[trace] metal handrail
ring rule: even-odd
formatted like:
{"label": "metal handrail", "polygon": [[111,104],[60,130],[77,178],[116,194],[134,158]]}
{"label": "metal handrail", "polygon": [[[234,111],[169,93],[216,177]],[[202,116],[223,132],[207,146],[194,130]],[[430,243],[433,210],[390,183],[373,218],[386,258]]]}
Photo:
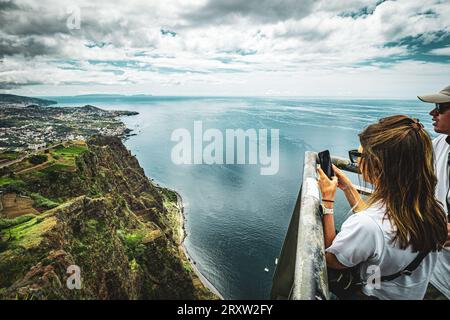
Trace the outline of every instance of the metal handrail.
{"label": "metal handrail", "polygon": [[[325,254],[323,228],[322,221],[319,210],[320,202],[320,194],[316,178],[316,165],[318,161],[317,153],[308,151],[305,154],[302,184],[288,229],[274,276],[270,299],[283,300],[320,300],[329,299],[328,281]],[[332,163],[343,170],[358,173],[358,167],[346,159],[338,157],[332,157]],[[360,193],[369,194],[372,190],[359,186],[355,186]]]}

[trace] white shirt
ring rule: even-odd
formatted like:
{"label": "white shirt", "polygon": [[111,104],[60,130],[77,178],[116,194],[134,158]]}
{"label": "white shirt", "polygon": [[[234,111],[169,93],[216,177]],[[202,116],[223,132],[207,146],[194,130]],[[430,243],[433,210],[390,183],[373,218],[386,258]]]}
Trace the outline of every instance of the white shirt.
{"label": "white shirt", "polygon": [[[413,253],[410,247],[402,250],[398,245],[391,242],[395,235],[394,229],[389,219],[385,218],[385,208],[379,204],[375,204],[369,208],[350,216],[343,224],[332,244],[326,251],[334,254],[339,262],[349,268],[361,263],[361,278],[365,281],[373,274],[373,270],[368,266],[378,266],[381,276],[392,275],[405,269],[416,257],[418,253]],[[363,291],[366,295],[373,296],[383,300],[400,299],[417,300],[423,299],[434,267],[437,259],[437,253],[429,253],[410,276],[403,275],[391,281],[384,281],[379,283],[379,287],[368,284],[363,287]]]}
{"label": "white shirt", "polygon": [[[436,192],[436,197],[443,205],[446,213],[447,209],[446,199],[449,188],[449,181],[447,164],[448,154],[450,151],[450,145],[444,140],[448,137],[445,135],[441,135],[433,140],[433,145],[435,157],[436,174],[438,181]],[[442,293],[450,300],[450,248],[446,246],[439,254],[437,263],[430,282]]]}

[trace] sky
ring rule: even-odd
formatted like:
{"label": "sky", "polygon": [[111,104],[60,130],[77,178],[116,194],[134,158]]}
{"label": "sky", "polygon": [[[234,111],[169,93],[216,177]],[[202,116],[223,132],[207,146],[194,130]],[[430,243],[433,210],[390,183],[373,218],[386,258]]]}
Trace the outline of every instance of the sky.
{"label": "sky", "polygon": [[0,92],[36,96],[55,96],[99,93],[171,95],[242,96],[272,96],[402,98],[414,99],[418,94],[437,92],[450,83],[450,0],[409,0],[387,1],[357,0],[219,0],[112,1],[22,0],[12,1],[0,0]]}

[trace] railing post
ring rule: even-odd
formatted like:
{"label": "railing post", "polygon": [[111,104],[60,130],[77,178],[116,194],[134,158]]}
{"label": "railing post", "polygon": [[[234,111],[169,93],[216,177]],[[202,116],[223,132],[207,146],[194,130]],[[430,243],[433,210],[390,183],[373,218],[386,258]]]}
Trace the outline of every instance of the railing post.
{"label": "railing post", "polygon": [[326,263],[325,258],[324,242],[322,221],[319,213],[320,197],[316,177],[317,152],[306,152],[305,156],[302,185],[283,247],[274,277],[271,295],[272,299],[314,300],[319,299],[329,299]]}
{"label": "railing post", "polygon": [[329,298],[326,263],[325,258],[324,241],[322,221],[319,211],[320,199],[320,192],[317,184],[316,173],[317,153],[313,152],[306,152],[305,155],[299,218],[298,233],[298,239],[293,289],[291,299],[297,300],[298,299],[304,300],[327,299]]}

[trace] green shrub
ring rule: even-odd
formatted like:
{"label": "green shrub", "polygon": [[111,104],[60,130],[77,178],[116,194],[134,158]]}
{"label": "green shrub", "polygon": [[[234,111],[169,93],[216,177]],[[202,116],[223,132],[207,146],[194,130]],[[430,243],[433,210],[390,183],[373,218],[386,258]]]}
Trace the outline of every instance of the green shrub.
{"label": "green shrub", "polygon": [[128,233],[128,234],[121,230],[118,230],[117,232],[122,240],[125,246],[127,255],[130,260],[140,256],[143,254],[146,248],[144,244],[142,243],[143,239],[143,235],[142,234],[138,232],[134,233]]}
{"label": "green shrub", "polygon": [[38,154],[36,155],[31,155],[28,159],[28,161],[32,164],[36,165],[41,164],[47,161],[48,159],[47,155],[42,154]]}
{"label": "green shrub", "polygon": [[176,203],[178,199],[177,198],[177,194],[174,192],[170,190],[165,188],[161,188],[161,192],[165,198],[169,200],[170,202],[174,202]]}

